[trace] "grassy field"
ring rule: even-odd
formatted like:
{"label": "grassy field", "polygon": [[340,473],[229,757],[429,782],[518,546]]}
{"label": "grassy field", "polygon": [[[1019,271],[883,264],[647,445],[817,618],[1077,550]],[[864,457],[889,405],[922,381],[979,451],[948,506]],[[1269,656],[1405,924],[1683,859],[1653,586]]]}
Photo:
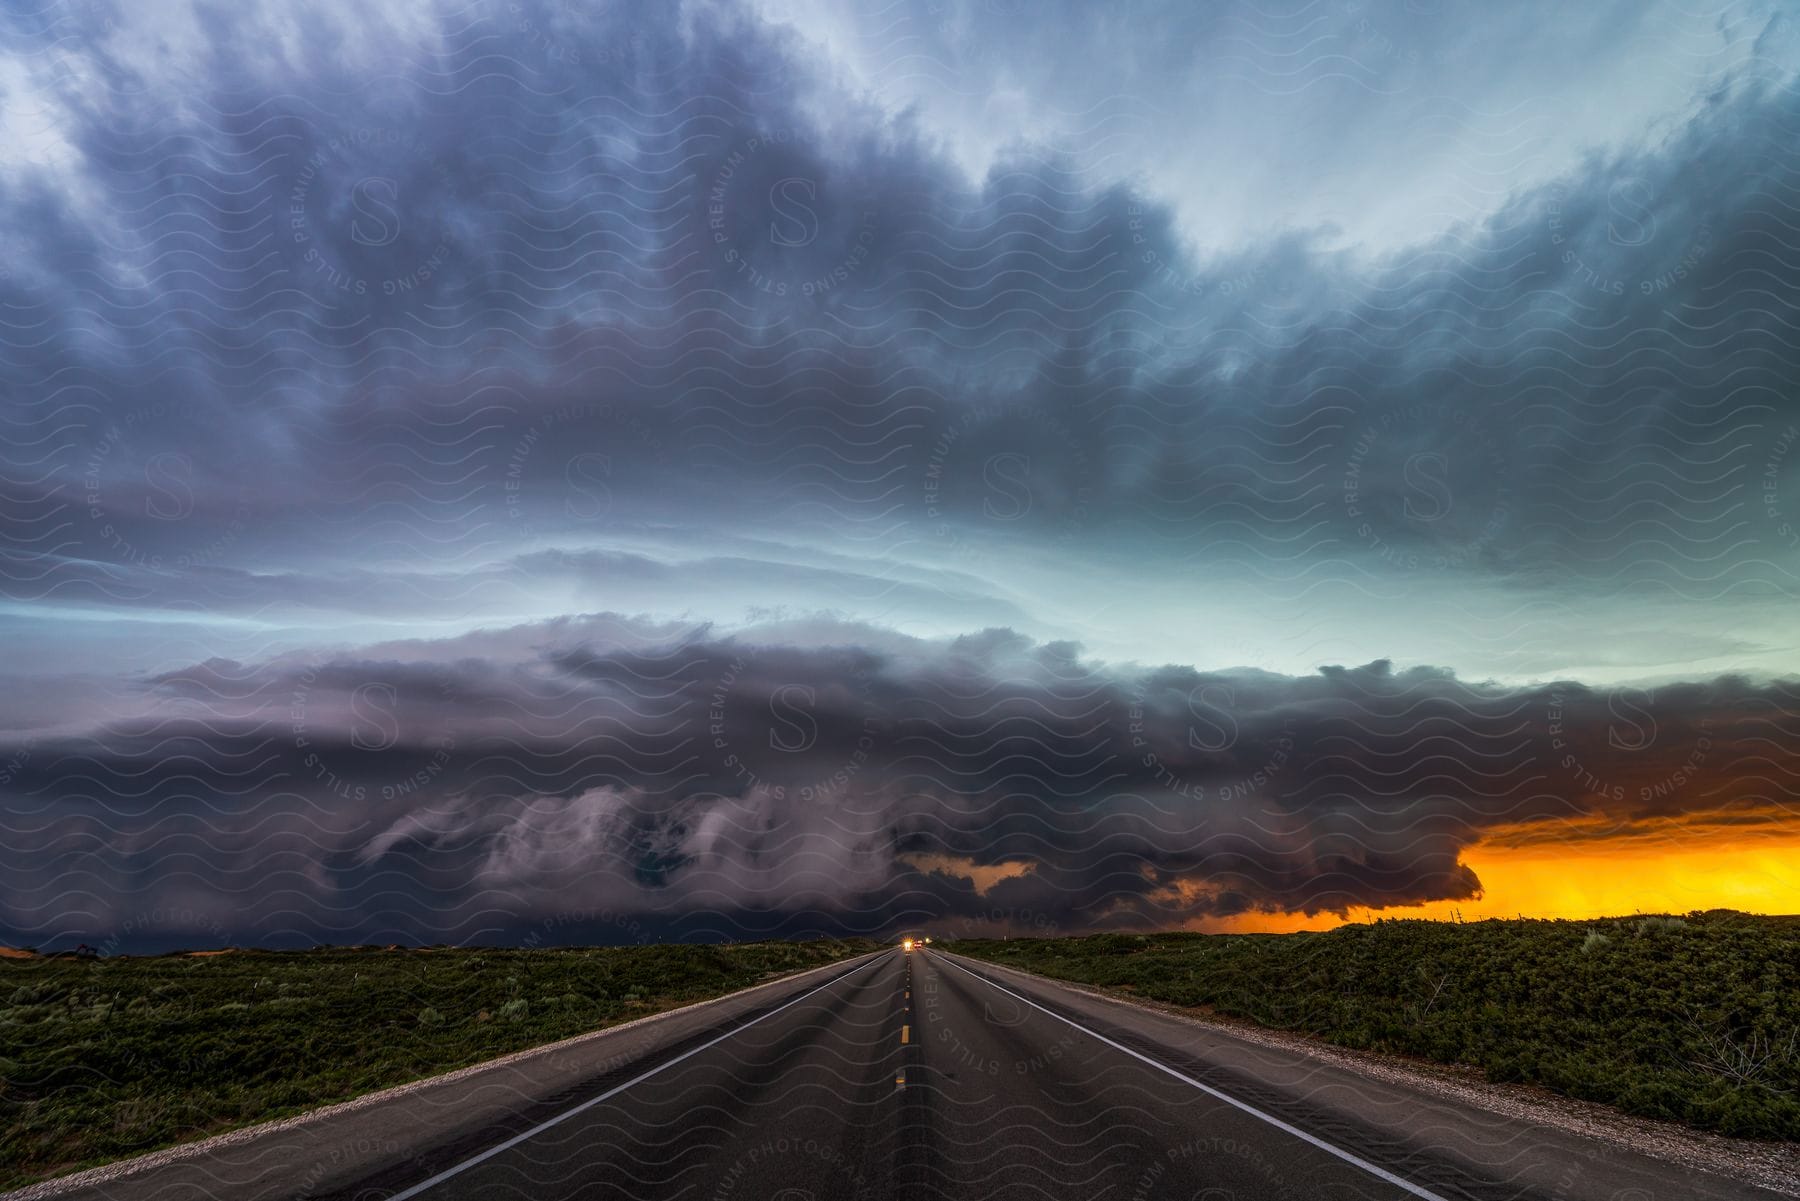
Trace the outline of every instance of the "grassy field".
{"label": "grassy field", "polygon": [[1458,924],[1406,920],[1347,926],[1324,933],[1276,935],[1103,935],[1078,938],[959,941],[946,949],[1051,976],[1298,1032],[1341,1045],[1481,1067],[1493,1081],[1529,1083],[1645,1116],[1672,1119],[1738,1136],[1800,1139],[1800,918],[1713,913],[1578,921],[1498,920]]}
{"label": "grassy field", "polygon": [[259,1121],[272,1119],[734,990],[776,974],[805,969],[876,948],[874,942],[830,940],[798,943],[523,950],[490,949],[249,951],[139,958],[0,958],[0,1189]]}

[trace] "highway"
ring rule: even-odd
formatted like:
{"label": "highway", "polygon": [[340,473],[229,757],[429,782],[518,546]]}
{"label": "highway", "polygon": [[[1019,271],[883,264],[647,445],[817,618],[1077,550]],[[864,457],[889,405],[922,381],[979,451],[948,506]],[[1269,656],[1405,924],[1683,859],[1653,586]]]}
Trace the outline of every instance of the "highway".
{"label": "highway", "polygon": [[1390,1198],[1694,1201],[1779,1195],[1371,1078],[1334,1063],[926,948],[879,953],[644,1027],[522,1064],[503,1082],[476,1074],[407,1097],[64,1194],[118,1200],[303,1197],[312,1201],[615,1198],[625,1201],[826,1201],[839,1198],[1209,1200]]}

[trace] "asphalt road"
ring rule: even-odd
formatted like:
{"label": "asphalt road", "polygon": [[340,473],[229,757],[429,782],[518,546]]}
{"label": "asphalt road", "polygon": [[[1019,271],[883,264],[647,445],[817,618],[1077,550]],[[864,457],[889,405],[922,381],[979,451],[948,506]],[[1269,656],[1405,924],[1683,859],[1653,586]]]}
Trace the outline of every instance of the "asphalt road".
{"label": "asphalt road", "polygon": [[[533,1061],[502,1085],[483,1080],[345,1117],[336,1128],[302,1129],[311,1149],[289,1137],[241,1146],[229,1162],[187,1161],[67,1195],[128,1201],[287,1196],[327,1201],[608,1198],[623,1201],[825,1201],[863,1198],[1201,1200],[1387,1198],[1686,1201],[1777,1196],[1363,1075],[1343,1066],[931,950],[894,950],[679,1017],[604,1055],[606,1036],[559,1064]],[[548,1073],[556,1090],[530,1087]]]}

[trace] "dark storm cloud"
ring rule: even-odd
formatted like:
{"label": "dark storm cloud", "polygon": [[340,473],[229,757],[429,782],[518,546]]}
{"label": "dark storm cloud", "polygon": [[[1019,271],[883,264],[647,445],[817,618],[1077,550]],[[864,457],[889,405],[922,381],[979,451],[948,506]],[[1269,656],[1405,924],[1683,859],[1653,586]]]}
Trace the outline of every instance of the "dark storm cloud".
{"label": "dark storm cloud", "polygon": [[[883,930],[900,921],[1016,910],[1059,924],[1149,925],[1253,910],[1321,912],[1469,897],[1481,886],[1459,854],[1481,837],[1577,839],[1698,829],[1770,830],[1792,817],[1772,768],[1796,749],[1778,717],[1796,699],[1792,685],[1725,679],[1644,692],[1470,685],[1434,668],[1332,667],[1306,677],[1094,664],[1065,644],[1037,644],[1002,629],[932,644],[844,626],[807,645],[599,616],[319,659],[203,663],[147,681],[98,728],[6,748],[5,938],[103,940],[134,912],[177,911],[240,942],[501,938],[572,913],[609,914],[618,928],[700,936],[800,930]],[[181,933],[136,925],[140,944]],[[45,699],[89,712],[91,696]]]}
{"label": "dark storm cloud", "polygon": [[[289,14],[297,33],[272,43],[258,7],[213,10],[184,71],[158,74],[57,29],[38,66],[76,55],[87,70],[42,71],[41,94],[71,155],[58,169],[21,167],[0,188],[5,224],[21,231],[5,283],[8,385],[22,398],[5,493],[13,595],[130,595],[72,564],[269,567],[307,553],[415,559],[502,552],[523,528],[548,541],[661,518],[813,525],[944,555],[998,536],[1063,546],[1118,532],[1167,559],[1236,558],[1272,572],[1295,556],[1381,575],[1418,570],[1643,578],[1691,591],[1768,575],[1792,551],[1750,517],[1751,477],[1792,408],[1787,273],[1770,270],[1786,246],[1795,93],[1758,73],[1724,83],[1665,141],[1591,159],[1565,179],[1499,203],[1490,219],[1366,264],[1302,231],[1195,263],[1163,205],[1022,149],[971,188],[907,124],[840,102],[847,120],[821,123],[822,72],[792,38],[724,5],[564,12],[527,3],[419,30],[368,16],[359,50],[321,15]],[[14,14],[22,45],[50,36]]]}
{"label": "dark storm cloud", "polygon": [[[1479,886],[1458,853],[1485,834],[1520,841],[1791,823],[1789,688],[1727,679],[1639,694],[1465,684],[1445,672],[1369,665],[1302,676],[1105,667],[1005,632],[927,643],[797,612],[952,629],[1011,623],[1037,599],[988,557],[995,544],[1059,557],[1072,590],[1120,560],[1146,572],[1234,564],[1333,606],[1433,571],[1542,596],[1678,593],[1708,602],[1794,584],[1796,357],[1791,333],[1796,92],[1767,67],[1721,79],[1655,140],[1596,153],[1556,181],[1495,198],[1488,216],[1383,252],[1339,248],[1328,229],[1281,230],[1197,257],[1173,207],[1059,149],[1017,144],[972,182],[915,120],[848,93],[800,39],[731,6],[492,4],[467,11],[214,6],[147,56],[106,33],[104,8],[5,14],[28,87],[6,97],[6,125],[33,135],[1,172],[0,588],[37,623],[6,669],[32,668],[6,750],[0,934],[30,941],[104,936],[147,907],[241,940],[498,937],[570,913],[629,915],[635,929],[691,934],[881,928],[910,916],[1011,910],[1129,925],[1259,909],[1316,912],[1468,896]],[[282,655],[273,627],[314,618],[335,647],[358,615],[403,625],[640,606],[653,622],[718,599],[791,617],[803,635],[765,645],[694,625],[572,619],[445,640]],[[57,660],[123,611],[198,629],[143,652],[153,678],[67,680]],[[1735,646],[1722,619],[1693,638]]]}

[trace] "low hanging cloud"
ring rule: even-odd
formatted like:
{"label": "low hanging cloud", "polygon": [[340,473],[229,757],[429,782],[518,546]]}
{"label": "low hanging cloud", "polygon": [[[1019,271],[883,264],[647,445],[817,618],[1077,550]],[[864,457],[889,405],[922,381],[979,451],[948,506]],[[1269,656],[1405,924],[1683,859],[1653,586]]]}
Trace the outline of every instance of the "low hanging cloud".
{"label": "low hanging cloud", "polygon": [[1001,629],[936,642],[832,623],[723,636],[709,628],[596,616],[309,659],[200,663],[111,695],[104,724],[1,751],[7,819],[0,902],[9,941],[106,940],[130,920],[133,946],[174,942],[463,941],[519,937],[539,926],[596,939],[883,931],[909,921],[1011,914],[1034,928],[1161,925],[1255,911],[1319,913],[1473,898],[1482,885],[1461,854],[1479,840],[1572,842],[1727,831],[1738,837],[1792,827],[1795,684],[1730,679],[1600,693],[1569,682],[1522,688],[1467,683],[1440,669],[1395,670],[1385,661],[1298,676],[1100,663]]}
{"label": "low hanging cloud", "polygon": [[[914,918],[1009,913],[998,925],[1158,925],[1257,911],[1323,913],[1475,896],[1467,849],[1793,830],[1793,685],[1725,676],[1639,691],[1471,680],[1777,659],[1783,600],[1800,580],[1793,215],[1800,203],[1793,23],[1755,4],[1698,33],[1677,5],[1595,14],[1331,16],[1272,33],[1254,7],[1173,5],[1153,24],[1092,6],[1022,31],[1010,6],[901,5],[856,44],[896,49],[869,85],[753,5],[706,1],[573,8],[537,0],[289,7],[245,0],[204,13],[66,4],[1,12],[4,121],[19,150],[0,172],[0,635],[0,937],[37,944],[519,938],[548,925],[574,939],[884,930]],[[1129,628],[1129,655],[1180,638],[1191,597],[1252,617],[1281,600],[1337,646],[1442,664],[1387,631],[1440,626],[1465,675],[1374,661],[1297,675],[1093,661],[1055,634]],[[1002,38],[993,79],[1043,113],[1095,45],[1117,45],[1143,74],[1080,80],[1113,98],[983,147],[984,172],[882,86],[952,68],[916,50]],[[1386,193],[1402,178],[1459,192],[1450,216],[1370,248],[1323,222],[1234,220],[1326,157]],[[1130,123],[1167,96],[1178,128],[1242,102],[1251,86],[1259,121],[1210,122],[1274,171],[1206,160],[1220,231],[1169,190],[1172,133],[1134,139]],[[1538,145],[1530,97],[1629,99],[1606,88],[1645,67],[1666,72],[1626,126]],[[466,637],[370,645],[380,630],[476,627]],[[921,641],[876,625],[983,633]],[[843,614],[742,630],[766,613]],[[1552,62],[1595,63],[1547,87]]]}

